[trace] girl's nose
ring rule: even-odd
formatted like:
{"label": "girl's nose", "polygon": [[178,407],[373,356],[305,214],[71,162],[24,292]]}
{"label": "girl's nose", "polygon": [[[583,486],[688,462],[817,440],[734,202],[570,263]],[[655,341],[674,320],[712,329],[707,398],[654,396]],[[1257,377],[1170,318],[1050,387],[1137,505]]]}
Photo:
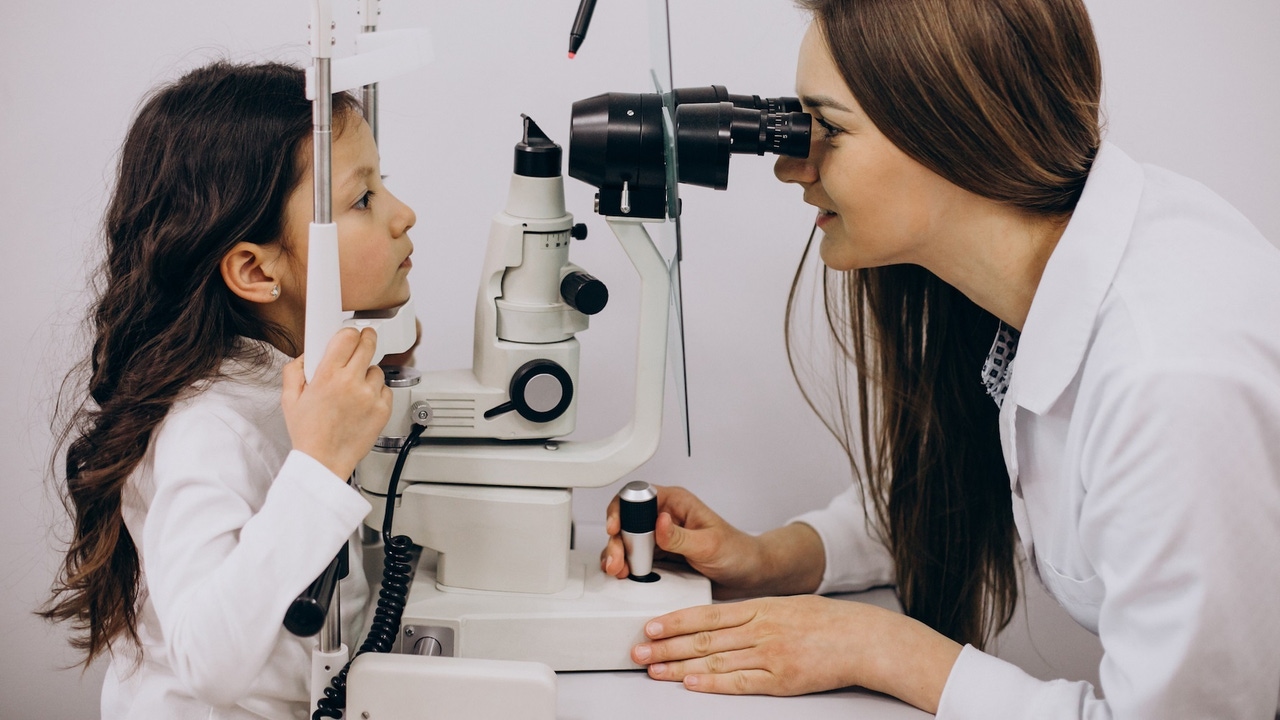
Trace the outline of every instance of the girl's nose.
{"label": "girl's nose", "polygon": [[397,198],[393,199],[397,206],[392,219],[392,230],[395,237],[403,234],[416,224],[416,213],[407,205]]}

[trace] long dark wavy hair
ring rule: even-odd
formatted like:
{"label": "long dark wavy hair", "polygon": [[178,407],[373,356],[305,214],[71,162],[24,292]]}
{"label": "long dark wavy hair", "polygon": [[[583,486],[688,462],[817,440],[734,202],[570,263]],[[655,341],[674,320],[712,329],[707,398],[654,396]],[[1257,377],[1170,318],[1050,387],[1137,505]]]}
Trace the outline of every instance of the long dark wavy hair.
{"label": "long dark wavy hair", "polygon": [[[224,359],[250,353],[238,337],[289,340],[282,329],[269,326],[222,282],[219,266],[222,257],[239,242],[284,246],[284,207],[310,166],[307,154],[312,120],[302,69],[282,64],[243,65],[217,61],[158,89],[141,108],[122,145],[114,191],[104,219],[106,258],[97,280],[100,291],[91,312],[92,352],[64,381],[59,406],[74,408],[58,432],[57,455],[66,447],[64,504],[72,518],[73,535],[51,597],[39,614],[52,621],[70,621],[76,633],[71,644],[84,653],[85,666],[122,636],[137,645],[137,610],[141,599],[139,554],[122,518],[122,491],[147,451],[152,434],[176,400],[198,383],[217,374]],[[359,112],[353,97],[334,95],[334,120]]]}
{"label": "long dark wavy hair", "polygon": [[[792,367],[808,400],[843,446],[869,506],[868,512],[894,557],[897,594],[906,613],[955,640],[981,647],[1010,621],[1017,601],[1016,533],[1012,519],[1009,480],[1001,452],[997,408],[980,381],[980,369],[997,330],[999,320],[922,267],[903,265],[840,272],[824,269],[821,283],[826,325],[835,343],[834,412],[819,411],[819,391],[807,387],[798,367],[812,365],[796,353],[796,299],[809,252],[807,248],[789,298],[786,332]],[[798,0],[811,13],[849,89],[878,129],[910,157],[964,190],[1042,217],[1064,221],[1075,207],[1100,143],[1101,64],[1083,0]],[[847,399],[852,391],[857,397],[856,418]]]}

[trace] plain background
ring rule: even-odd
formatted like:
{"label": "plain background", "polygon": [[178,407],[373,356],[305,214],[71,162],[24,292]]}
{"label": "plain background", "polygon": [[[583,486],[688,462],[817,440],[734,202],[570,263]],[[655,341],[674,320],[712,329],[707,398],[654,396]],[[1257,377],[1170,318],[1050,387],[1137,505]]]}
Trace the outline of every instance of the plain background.
{"label": "plain background", "polygon": [[[0,474],[6,495],[0,506],[0,698],[0,719],[96,717],[102,668],[59,670],[75,662],[64,632],[33,617],[54,575],[66,523],[48,480],[49,418],[59,381],[85,350],[82,325],[91,273],[100,257],[96,239],[120,141],[140,100],[151,87],[213,58],[305,61],[307,3],[252,0],[23,3],[6,0],[0,12],[0,214],[0,282],[5,350],[0,356]],[[413,292],[426,329],[418,365],[428,369],[469,366],[473,297],[490,217],[503,206],[521,112],[532,115],[552,138],[567,146],[570,104],[606,91],[649,92],[647,12],[639,1],[602,0],[578,59],[566,61],[564,48],[577,0],[430,2],[386,0],[382,28],[428,27],[434,36],[437,60],[430,67],[383,84],[383,166],[393,190],[418,211]],[[663,445],[635,478],[690,486],[728,519],[746,529],[765,530],[824,503],[850,482],[844,457],[798,393],[781,342],[784,301],[814,215],[797,188],[776,184],[767,158],[735,157],[728,192],[685,191],[685,297],[689,392],[695,454],[687,458],[671,393]],[[1210,4],[1188,0],[1089,1],[1103,57],[1108,137],[1134,157],[1197,178],[1238,207],[1273,241],[1280,240],[1280,92],[1280,49],[1271,35],[1280,22],[1280,2],[1241,0]],[[669,0],[676,86],[723,84],[738,93],[776,95],[793,92],[795,53],[807,19],[786,0]],[[569,210],[591,227],[591,238],[575,245],[576,261],[610,284],[614,302],[583,335],[580,427],[612,432],[630,413],[636,283],[624,256],[591,208],[591,190],[567,179]],[[1095,677],[1097,641],[1074,626],[1034,588],[1000,649],[1039,676]],[[575,517],[597,523],[616,486],[575,494]],[[342,54],[357,24],[353,4],[336,0]]]}

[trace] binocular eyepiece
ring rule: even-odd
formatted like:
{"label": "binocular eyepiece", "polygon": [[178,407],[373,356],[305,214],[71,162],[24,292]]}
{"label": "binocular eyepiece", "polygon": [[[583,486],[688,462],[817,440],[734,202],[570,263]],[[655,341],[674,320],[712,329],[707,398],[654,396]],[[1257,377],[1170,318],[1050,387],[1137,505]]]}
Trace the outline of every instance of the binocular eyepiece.
{"label": "binocular eyepiece", "polygon": [[676,89],[670,94],[675,108],[673,128],[664,129],[663,96],[656,94],[607,93],[573,103],[568,171],[571,176],[599,188],[599,212],[604,215],[660,218],[666,215],[668,149],[667,132],[674,135],[676,181],[721,190],[727,187],[729,157],[734,153],[775,154],[804,158],[808,156],[812,117],[801,111],[798,99],[732,95],[722,86]]}

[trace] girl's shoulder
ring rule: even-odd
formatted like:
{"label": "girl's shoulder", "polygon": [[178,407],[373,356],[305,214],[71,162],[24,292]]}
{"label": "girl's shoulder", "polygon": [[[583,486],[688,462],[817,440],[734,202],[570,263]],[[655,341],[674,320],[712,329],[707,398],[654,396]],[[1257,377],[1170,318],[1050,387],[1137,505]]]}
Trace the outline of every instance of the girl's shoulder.
{"label": "girl's shoulder", "polygon": [[[253,445],[258,445],[262,436],[278,441],[284,429],[280,403],[282,369],[290,359],[268,344],[255,340],[241,339],[233,356],[224,360],[216,374],[196,383],[174,404],[157,430],[158,440],[167,436],[179,436],[184,444],[203,437],[220,442],[225,440],[229,433]],[[287,443],[287,432],[283,438]]]}

